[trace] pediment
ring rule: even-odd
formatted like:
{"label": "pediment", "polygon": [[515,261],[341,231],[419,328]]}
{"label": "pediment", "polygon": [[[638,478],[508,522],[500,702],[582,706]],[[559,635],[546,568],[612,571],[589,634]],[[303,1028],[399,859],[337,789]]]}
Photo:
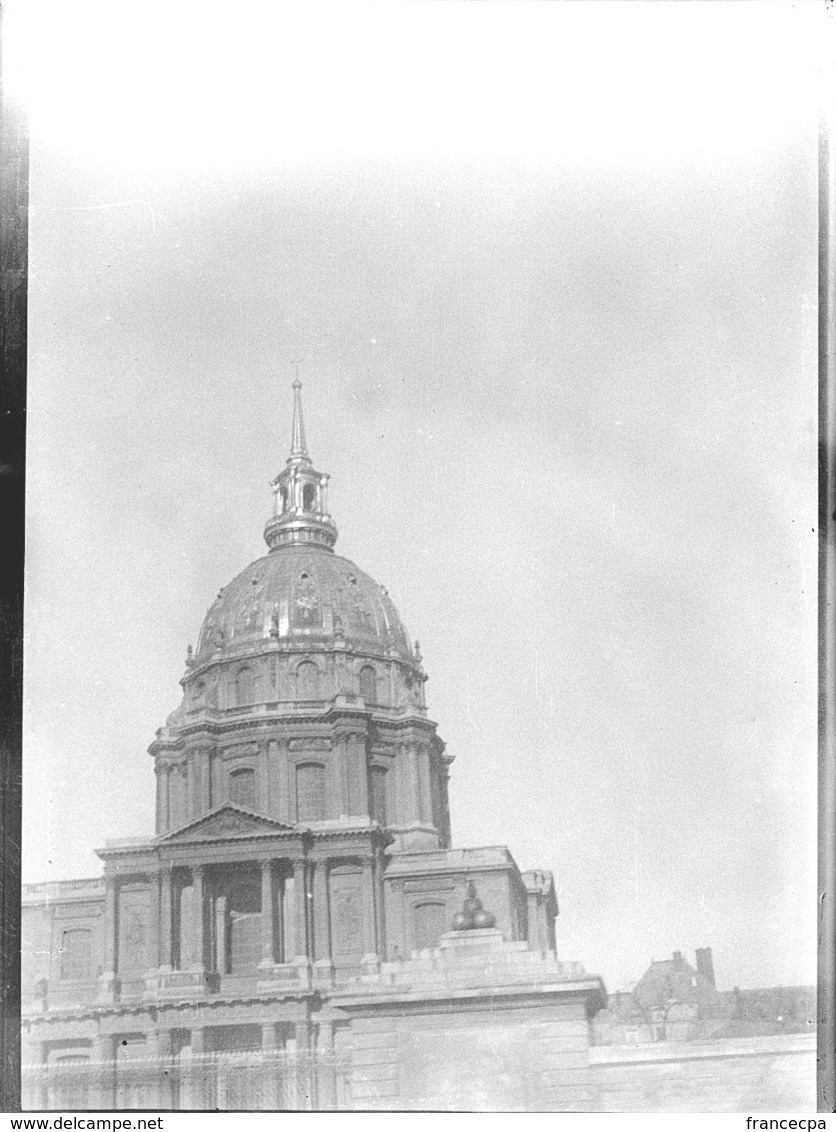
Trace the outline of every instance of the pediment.
{"label": "pediment", "polygon": [[159,843],[174,844],[255,837],[290,832],[296,827],[263,816],[233,804],[228,803],[181,828],[165,835],[159,839]]}

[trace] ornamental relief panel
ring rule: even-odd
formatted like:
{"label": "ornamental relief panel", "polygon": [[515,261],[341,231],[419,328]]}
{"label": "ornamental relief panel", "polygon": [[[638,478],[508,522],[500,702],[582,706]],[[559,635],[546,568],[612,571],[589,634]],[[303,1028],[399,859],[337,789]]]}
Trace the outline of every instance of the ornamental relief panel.
{"label": "ornamental relief panel", "polygon": [[288,740],[288,749],[291,751],[329,751],[333,748],[330,740],[326,738],[312,737],[305,737],[303,738],[292,738]]}
{"label": "ornamental relief panel", "polygon": [[264,584],[256,574],[251,579],[249,589],[243,593],[235,609],[235,630],[250,634],[258,630],[263,619],[262,606],[262,597],[264,589]]}
{"label": "ornamental relief panel", "polygon": [[363,953],[363,931],[362,906],[359,874],[353,870],[349,872],[332,873],[329,880],[331,890],[332,928],[332,954],[335,962],[357,962]]}
{"label": "ornamental relief panel", "polygon": [[118,966],[120,971],[129,970],[144,969],[147,964],[147,948],[149,897],[148,890],[122,891],[119,898],[119,917]]}
{"label": "ornamental relief panel", "polygon": [[53,919],[71,919],[93,917],[100,917],[103,913],[103,909],[101,905],[91,904],[80,904],[76,905],[66,905],[53,908]]}
{"label": "ornamental relief panel", "polygon": [[341,621],[346,622],[352,628],[373,631],[375,626],[374,618],[362,586],[354,573],[349,574],[340,574],[340,580],[336,587],[336,601],[341,617]]}
{"label": "ornamental relief panel", "polygon": [[259,754],[259,744],[255,743],[248,743],[244,744],[239,744],[228,747],[222,749],[220,753],[221,758],[225,761],[240,758],[257,758]]}
{"label": "ornamental relief panel", "polygon": [[322,612],[320,598],[316,582],[307,571],[303,571],[296,582],[292,609],[293,623],[295,627],[304,628],[317,628],[322,626]]}

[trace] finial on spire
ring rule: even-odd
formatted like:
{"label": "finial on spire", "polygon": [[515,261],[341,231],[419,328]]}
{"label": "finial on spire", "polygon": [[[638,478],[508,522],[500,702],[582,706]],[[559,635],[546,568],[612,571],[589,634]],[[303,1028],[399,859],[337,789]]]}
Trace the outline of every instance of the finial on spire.
{"label": "finial on spire", "polygon": [[308,457],[305,435],[301,398],[301,392],[302,384],[299,379],[299,367],[302,363],[302,359],[295,359],[292,364],[295,368],[295,378],[292,385],[294,392],[293,424],[292,431],[291,459]]}

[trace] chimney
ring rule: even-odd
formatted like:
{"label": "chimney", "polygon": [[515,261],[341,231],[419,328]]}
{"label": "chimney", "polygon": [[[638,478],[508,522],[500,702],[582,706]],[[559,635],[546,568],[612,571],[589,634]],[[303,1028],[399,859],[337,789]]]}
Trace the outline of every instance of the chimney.
{"label": "chimney", "polygon": [[715,976],[713,964],[712,951],[710,947],[696,949],[696,963],[698,972],[710,987],[712,990],[716,990]]}
{"label": "chimney", "polygon": [[681,951],[675,951],[673,954],[673,962],[674,966],[679,967],[683,966],[683,957]]}

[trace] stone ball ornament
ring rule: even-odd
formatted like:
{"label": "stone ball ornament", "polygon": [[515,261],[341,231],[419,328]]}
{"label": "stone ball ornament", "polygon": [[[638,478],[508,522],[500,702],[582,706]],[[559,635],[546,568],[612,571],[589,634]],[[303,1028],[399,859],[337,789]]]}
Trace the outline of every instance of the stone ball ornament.
{"label": "stone ball ornament", "polygon": [[462,910],[454,915],[452,925],[454,931],[462,931],[494,928],[496,924],[496,919],[494,915],[484,909],[473,881],[468,881],[467,896],[464,902]]}

